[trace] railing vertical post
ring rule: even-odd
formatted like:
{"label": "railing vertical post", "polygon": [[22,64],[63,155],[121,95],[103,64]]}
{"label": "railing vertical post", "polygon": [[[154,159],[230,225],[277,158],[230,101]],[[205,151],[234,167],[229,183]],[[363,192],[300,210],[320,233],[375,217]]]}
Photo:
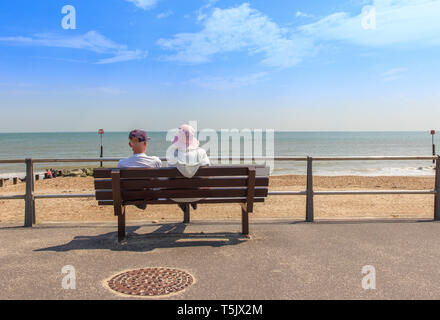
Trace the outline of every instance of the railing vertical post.
{"label": "railing vertical post", "polygon": [[36,222],[36,210],[34,193],[35,181],[34,177],[37,177],[34,175],[34,171],[33,162],[32,163],[32,182],[32,199],[33,197],[32,203],[33,201],[32,206],[33,210],[32,211],[32,223],[35,224]]}
{"label": "railing vertical post", "polygon": [[35,204],[33,190],[33,164],[32,159],[25,159],[26,167],[26,182],[25,205],[25,209],[24,226],[27,227],[32,227],[33,221],[34,223],[35,209]]}
{"label": "railing vertical post", "polygon": [[313,194],[314,196],[313,187],[313,172],[312,161],[313,161],[312,157],[307,157],[307,184],[306,193],[307,191],[306,198],[306,222],[314,222],[314,207]]}
{"label": "railing vertical post", "polygon": [[439,222],[440,218],[440,155],[437,155],[436,159],[435,174],[435,192],[434,209],[434,220]]}

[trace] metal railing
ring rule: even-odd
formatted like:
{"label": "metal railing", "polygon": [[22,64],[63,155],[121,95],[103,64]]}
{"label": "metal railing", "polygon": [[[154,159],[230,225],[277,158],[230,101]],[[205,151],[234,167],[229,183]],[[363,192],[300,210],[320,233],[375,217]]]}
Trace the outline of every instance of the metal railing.
{"label": "metal railing", "polygon": [[[269,191],[268,195],[275,196],[302,195],[306,195],[306,216],[305,221],[310,222],[314,222],[314,195],[378,195],[382,194],[391,195],[401,194],[414,195],[434,195],[434,210],[433,219],[437,221],[440,220],[440,155],[435,156],[362,156],[340,157],[277,157],[273,158],[257,157],[218,157],[217,161],[231,160],[242,161],[250,160],[254,161],[261,160],[290,161],[306,161],[307,167],[306,189],[299,191]],[[372,160],[388,161],[405,160],[434,160],[436,164],[435,167],[435,179],[434,188],[430,190],[357,190],[323,191],[314,191],[313,180],[313,161],[370,161]],[[0,160],[0,164],[23,163],[26,165],[26,177],[33,177],[30,179],[26,179],[26,190],[25,194],[8,195],[0,195],[0,200],[25,199],[25,208],[24,227],[31,227],[35,222],[35,199],[62,198],[94,198],[96,194],[34,194],[34,163],[41,163],[66,162],[115,162],[120,160],[121,158],[54,159],[24,159]],[[165,157],[160,160],[166,161]]]}

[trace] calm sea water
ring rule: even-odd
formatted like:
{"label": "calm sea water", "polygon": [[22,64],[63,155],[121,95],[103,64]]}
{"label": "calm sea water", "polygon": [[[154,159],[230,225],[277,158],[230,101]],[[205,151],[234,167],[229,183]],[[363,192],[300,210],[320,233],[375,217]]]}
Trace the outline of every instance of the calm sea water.
{"label": "calm sea water", "polygon": [[[343,156],[386,155],[392,156],[407,155],[430,155],[432,151],[430,132],[274,132],[274,150],[275,156]],[[77,158],[98,157],[100,150],[100,136],[94,133],[0,133],[0,159],[41,158]],[[324,175],[433,175],[432,161],[351,161],[349,162],[317,162],[314,166],[314,173]],[[103,139],[105,157],[126,157],[130,155],[130,150],[128,146],[127,132],[106,132]],[[164,157],[170,143],[166,139],[166,132],[149,132],[150,139],[147,154]],[[284,162],[277,161],[271,174],[305,174],[305,163],[299,162]],[[24,164],[0,164],[0,176],[19,176],[24,175]],[[70,163],[55,164],[40,164],[36,166],[36,172],[49,168],[73,168],[92,167],[98,164]],[[114,163],[108,163],[108,166],[115,167]],[[207,142],[201,141],[202,146]]]}

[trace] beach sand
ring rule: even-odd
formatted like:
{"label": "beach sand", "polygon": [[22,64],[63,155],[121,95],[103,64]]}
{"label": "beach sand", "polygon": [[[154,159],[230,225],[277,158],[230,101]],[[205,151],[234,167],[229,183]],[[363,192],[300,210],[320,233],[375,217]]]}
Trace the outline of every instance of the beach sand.
{"label": "beach sand", "polygon": [[[315,219],[386,218],[433,218],[434,195],[338,195],[336,196],[315,196]],[[36,219],[38,223],[73,221],[91,222],[104,221],[116,221],[112,206],[98,206],[96,200],[92,198],[80,199],[36,199]],[[434,177],[409,177],[387,176],[378,177],[356,176],[314,176],[314,182],[315,190],[337,190],[384,189],[388,190],[399,189],[434,189]],[[250,218],[291,218],[295,220],[305,218],[305,196],[269,196],[265,203],[257,203]],[[35,182],[35,193],[41,194],[64,193],[94,193],[93,177],[64,177],[48,180],[40,180]],[[144,211],[132,206],[127,207],[127,221],[177,221],[183,219],[183,214],[177,205],[151,205]],[[241,219],[241,210],[239,204],[201,204],[191,215],[191,220],[205,220],[226,219],[237,220]],[[0,200],[0,223],[24,223],[24,200]],[[270,180],[270,190],[305,190],[306,176],[294,175],[272,176]],[[9,181],[0,190],[0,195],[15,194],[23,194],[25,190],[25,183],[14,185]]]}

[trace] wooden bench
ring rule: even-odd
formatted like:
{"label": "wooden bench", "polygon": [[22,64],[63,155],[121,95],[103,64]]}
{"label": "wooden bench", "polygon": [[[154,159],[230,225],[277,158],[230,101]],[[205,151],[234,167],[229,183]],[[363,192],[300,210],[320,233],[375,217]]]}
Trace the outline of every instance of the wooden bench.
{"label": "wooden bench", "polygon": [[[212,166],[200,168],[193,178],[186,178],[175,168],[168,167],[155,169],[151,168],[134,168],[124,169],[98,168],[94,169],[94,182],[96,193],[96,199],[99,205],[113,205],[114,213],[118,218],[118,241],[122,241],[125,237],[125,222],[126,206],[135,205],[178,204],[170,198],[204,198],[193,203],[240,203],[242,210],[242,233],[247,236],[249,231],[248,213],[253,212],[253,206],[255,202],[263,202],[268,194],[268,186],[269,180],[268,176],[256,176],[256,170],[265,168],[251,166]],[[190,203],[185,203],[184,223],[190,223]]]}

